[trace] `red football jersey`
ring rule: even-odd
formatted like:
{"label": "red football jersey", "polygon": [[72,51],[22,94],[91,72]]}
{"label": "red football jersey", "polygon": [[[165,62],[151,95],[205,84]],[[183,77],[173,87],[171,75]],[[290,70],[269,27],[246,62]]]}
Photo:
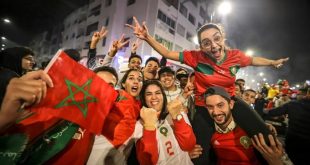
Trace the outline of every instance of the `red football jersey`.
{"label": "red football jersey", "polygon": [[220,165],[238,165],[255,165],[260,164],[254,152],[254,147],[253,147],[250,139],[247,135],[241,128],[237,126],[233,131],[226,133],[221,133],[215,132],[212,137],[211,142],[212,147],[215,151],[217,158],[217,164]]}
{"label": "red football jersey", "polygon": [[196,105],[204,106],[204,101],[203,94],[209,86],[219,86],[225,88],[232,96],[234,95],[235,85],[234,85],[236,73],[238,72],[239,68],[247,66],[252,63],[252,58],[245,55],[242,51],[238,50],[226,50],[225,55],[222,61],[216,62],[213,61],[206,55],[201,51],[188,51],[180,52],[179,58],[180,62],[184,63],[192,67],[195,71],[195,85],[196,89],[195,98]]}

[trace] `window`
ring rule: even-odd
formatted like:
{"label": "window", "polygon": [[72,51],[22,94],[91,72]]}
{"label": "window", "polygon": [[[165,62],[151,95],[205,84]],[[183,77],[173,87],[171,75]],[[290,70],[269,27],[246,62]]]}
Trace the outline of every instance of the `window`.
{"label": "window", "polygon": [[175,29],[175,21],[172,19],[168,17],[160,10],[158,10],[158,13],[157,18],[164,22],[166,24],[173,29]]}
{"label": "window", "polygon": [[90,35],[91,32],[98,30],[98,22],[97,22],[95,23],[94,23],[90,25],[87,26],[86,35]]}
{"label": "window", "polygon": [[[124,38],[124,42],[127,42],[125,41],[130,40],[130,37],[126,37],[128,38]],[[129,47],[129,41],[128,43],[124,45],[124,49],[125,48]]]}
{"label": "window", "polygon": [[104,47],[106,43],[106,38],[105,36],[102,40],[102,46]]}
{"label": "window", "polygon": [[55,37],[52,41],[52,44],[56,44],[57,40]]}
{"label": "window", "polygon": [[84,29],[80,28],[79,27],[78,32],[76,38],[80,38],[79,37],[84,35],[85,31],[84,33]]}
{"label": "window", "polygon": [[190,0],[193,4],[193,5],[197,7],[198,3],[197,1],[199,0]]}
{"label": "window", "polygon": [[108,17],[105,22],[105,25],[103,26],[107,27],[109,24],[109,17]]}
{"label": "window", "polygon": [[129,17],[126,22],[126,24],[132,25],[133,21],[133,17]]}
{"label": "window", "polygon": [[111,5],[112,4],[112,0],[106,0],[105,3],[106,8],[107,7]]}
{"label": "window", "polygon": [[179,10],[181,14],[187,18],[187,14],[188,10],[187,9],[183,4],[184,3],[180,3],[180,10]]}
{"label": "window", "polygon": [[204,19],[207,15],[206,16],[206,12],[201,6],[200,8],[199,15]]}
{"label": "window", "polygon": [[191,14],[189,12],[188,20],[194,25],[195,25],[195,17]]}
{"label": "window", "polygon": [[175,31],[173,29],[169,28],[169,33],[173,35],[175,34]]}
{"label": "window", "polygon": [[101,5],[99,5],[95,7],[90,10],[90,12],[89,17],[93,15],[96,16],[100,14],[100,11]]}
{"label": "window", "polygon": [[75,33],[73,33],[71,37],[72,38],[76,37],[75,36]]}
{"label": "window", "polygon": [[127,0],[127,6],[129,6],[135,3],[135,0]]}
{"label": "window", "polygon": [[87,17],[87,14],[86,13],[84,13],[80,15],[79,14],[78,23],[84,22],[82,21],[86,21]]}
{"label": "window", "polygon": [[65,40],[68,40],[68,35],[66,35]]}
{"label": "window", "polygon": [[155,36],[155,40],[160,43],[169,50],[172,50],[172,46],[173,46],[172,42],[168,41],[169,40],[164,39],[158,35],[156,33]]}
{"label": "window", "polygon": [[197,29],[199,29],[202,25],[199,21],[198,24]]}
{"label": "window", "polygon": [[84,49],[88,49],[90,45],[91,41],[87,41],[89,42],[85,42]]}
{"label": "window", "polygon": [[178,24],[177,27],[177,33],[183,37],[185,36],[185,27],[180,24]]}
{"label": "window", "polygon": [[187,32],[186,35],[186,39],[191,42],[192,42],[192,39],[193,35],[191,33]]}
{"label": "window", "polygon": [[174,8],[178,9],[179,0],[163,0],[164,4],[165,3],[169,6],[171,6],[171,4]]}

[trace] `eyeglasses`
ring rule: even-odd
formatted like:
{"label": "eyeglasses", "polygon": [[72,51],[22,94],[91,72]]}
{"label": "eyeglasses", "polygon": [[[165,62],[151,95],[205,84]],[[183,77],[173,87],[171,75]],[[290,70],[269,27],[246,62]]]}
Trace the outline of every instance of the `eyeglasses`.
{"label": "eyeglasses", "polygon": [[201,44],[202,47],[208,48],[212,46],[212,42],[217,43],[215,44],[219,44],[223,39],[224,38],[220,35],[216,35],[213,39],[213,41],[211,41],[211,40],[207,38],[202,40],[200,44]]}

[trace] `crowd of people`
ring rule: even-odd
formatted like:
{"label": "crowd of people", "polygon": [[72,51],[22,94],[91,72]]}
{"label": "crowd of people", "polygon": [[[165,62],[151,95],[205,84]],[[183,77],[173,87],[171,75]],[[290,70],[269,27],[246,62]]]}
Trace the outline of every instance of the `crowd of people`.
{"label": "crowd of people", "polygon": [[[108,30],[103,27],[98,32],[94,32],[91,39],[86,67],[117,91],[118,95],[105,119],[102,129],[101,134],[95,134],[76,123],[55,116],[43,118],[41,114],[36,114],[26,108],[39,104],[54,85],[50,75],[41,70],[34,71],[35,59],[31,49],[24,47],[16,47],[3,50],[0,54],[0,74],[1,78],[0,89],[1,108],[0,115],[0,143],[5,145],[0,145],[0,161],[9,164],[62,164],[66,163],[81,164],[182,164],[186,165],[195,164],[269,164],[273,165],[288,164],[310,164],[308,159],[310,142],[309,120],[310,114],[309,98],[310,94],[309,84],[305,84],[299,93],[291,91],[288,82],[284,80],[275,85],[265,85],[260,92],[250,89],[245,89],[246,82],[242,79],[236,79],[236,74],[241,67],[252,66],[271,66],[279,69],[289,58],[274,60],[258,57],[249,57],[237,49],[230,49],[225,43],[225,33],[221,26],[211,23],[203,25],[197,32],[200,50],[187,50],[180,52],[170,51],[160,44],[149,34],[145,21],[141,24],[134,16],[132,25],[125,25],[133,30],[133,34],[138,38],[133,44],[127,67],[118,72],[111,66],[112,61],[115,56],[129,41],[124,39],[124,35],[119,39],[113,42],[109,51],[100,65],[96,62],[96,45],[108,34]],[[164,57],[160,60],[155,57],[148,58],[142,67],[142,57],[135,52],[143,40]],[[166,64],[167,59],[178,61],[190,66],[192,70],[181,68],[175,70]],[[73,49],[65,49],[65,53],[77,63],[80,59],[80,53]],[[51,141],[49,136],[58,132],[66,135],[67,139],[62,141]],[[24,142],[11,144],[9,140],[17,136],[25,136]],[[41,119],[31,125],[23,125],[24,121],[35,117]],[[283,131],[277,126],[276,121],[287,121]],[[279,133],[285,137],[285,141],[278,140]],[[51,154],[50,148],[58,146],[57,150]],[[19,149],[15,152],[14,147]]]}

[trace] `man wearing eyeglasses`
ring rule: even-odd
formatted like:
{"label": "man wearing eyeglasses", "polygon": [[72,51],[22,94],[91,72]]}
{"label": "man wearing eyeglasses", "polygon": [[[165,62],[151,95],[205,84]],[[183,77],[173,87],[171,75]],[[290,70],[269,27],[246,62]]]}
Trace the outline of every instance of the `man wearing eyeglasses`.
{"label": "man wearing eyeglasses", "polygon": [[[219,86],[224,88],[231,96],[235,96],[235,84],[234,84],[239,68],[251,65],[256,66],[273,66],[277,68],[281,67],[289,58],[285,58],[276,60],[272,60],[260,57],[250,57],[245,55],[242,51],[235,49],[229,49],[225,44],[225,35],[221,27],[212,23],[204,25],[198,30],[197,34],[200,46],[200,50],[193,50],[180,52],[170,51],[156,41],[153,37],[149,35],[145,22],[141,25],[134,16],[134,25],[126,25],[134,30],[134,34],[139,38],[146,41],[154,49],[165,58],[181,62],[191,67],[195,70],[195,87],[196,91],[195,96],[195,103],[196,113],[192,124],[195,134],[196,132],[197,143],[202,145],[204,154],[194,164],[208,164],[208,157],[210,146],[204,142],[208,139],[211,139],[212,132],[214,132],[214,126],[211,125],[212,121],[204,105],[203,93],[211,86]],[[267,128],[261,119],[257,118],[253,111],[250,111],[248,105],[240,99],[235,98],[236,102],[235,107],[239,107],[237,111],[232,111],[238,115],[233,114],[237,123],[251,136],[261,132],[265,135],[269,134]],[[253,120],[249,121],[247,116],[251,116]]]}

